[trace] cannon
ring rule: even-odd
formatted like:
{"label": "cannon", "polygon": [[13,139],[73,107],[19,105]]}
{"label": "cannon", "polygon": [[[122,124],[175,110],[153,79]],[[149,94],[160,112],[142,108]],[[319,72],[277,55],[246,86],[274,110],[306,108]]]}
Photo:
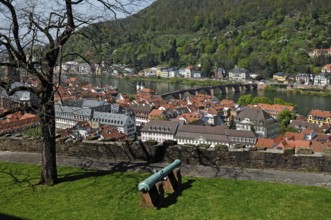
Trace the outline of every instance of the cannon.
{"label": "cannon", "polygon": [[138,184],[138,190],[141,192],[149,192],[155,185],[157,183],[165,179],[173,170],[181,165],[181,161],[178,159],[176,159],[176,160],[161,170],[155,173],[143,181]]}

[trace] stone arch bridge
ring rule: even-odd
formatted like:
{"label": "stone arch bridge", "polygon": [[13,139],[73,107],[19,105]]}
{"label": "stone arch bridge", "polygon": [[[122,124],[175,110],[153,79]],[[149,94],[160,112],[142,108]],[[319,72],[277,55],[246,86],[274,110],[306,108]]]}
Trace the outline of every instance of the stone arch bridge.
{"label": "stone arch bridge", "polygon": [[226,85],[206,86],[202,87],[198,87],[187,89],[179,90],[161,94],[161,97],[164,99],[171,96],[174,98],[178,99],[182,99],[182,98],[186,92],[194,96],[202,92],[204,92],[209,95],[214,96],[214,92],[218,89],[219,90],[221,94],[226,94],[231,90],[234,92],[249,91],[258,89],[257,88],[257,84],[228,84]]}

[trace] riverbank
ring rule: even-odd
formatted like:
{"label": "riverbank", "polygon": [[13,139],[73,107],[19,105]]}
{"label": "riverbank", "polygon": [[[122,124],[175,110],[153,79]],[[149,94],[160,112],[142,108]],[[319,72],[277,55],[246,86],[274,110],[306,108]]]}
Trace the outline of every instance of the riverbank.
{"label": "riverbank", "polygon": [[[135,82],[137,81],[156,82],[165,83],[182,84],[192,86],[212,86],[228,84],[235,83],[227,80],[205,78],[199,79],[192,79],[176,77],[172,78],[151,77],[135,76],[114,77],[104,76],[96,76],[102,78],[106,77],[107,78],[113,78],[121,80],[122,79]],[[325,87],[309,86],[311,87],[289,87],[285,84],[273,84],[269,85],[265,85],[259,89],[268,92],[272,92],[287,93],[295,95],[305,95],[314,96],[331,97],[331,88]]]}
{"label": "riverbank", "polygon": [[287,93],[297,95],[301,95],[318,96],[329,97],[331,96],[331,92],[330,89],[326,88],[310,87],[287,87],[283,86],[283,87],[272,85],[267,85],[264,89],[264,91],[270,92],[274,92]]}
{"label": "riverbank", "polygon": [[[76,76],[84,81],[93,85],[99,86],[103,84],[111,85],[116,87],[120,93],[133,94],[137,94],[137,88],[136,86],[137,82],[144,82],[146,88],[150,88],[158,94],[162,94],[174,91],[199,87],[198,83],[203,83],[204,80],[195,80],[191,85],[188,83],[188,79],[181,78],[179,79],[168,79],[164,78],[158,79],[155,77],[135,77],[121,78],[99,77],[88,75],[90,76]],[[267,84],[261,84],[261,81],[258,85],[258,90],[254,90],[248,91],[244,90],[239,93],[231,90],[226,94],[222,94],[217,88],[214,94],[219,100],[230,99],[236,101],[243,95],[248,94],[252,94],[253,97],[260,96],[268,97],[271,101],[275,98],[280,98],[289,103],[296,103],[299,107],[299,114],[306,115],[313,109],[330,110],[331,106],[330,97],[319,95],[305,95],[295,94],[292,92],[287,92],[286,84],[283,84],[285,91],[281,91],[277,92],[264,90],[263,85],[267,86]],[[229,83],[228,81],[208,79],[217,85],[223,83]],[[209,81],[204,81],[206,85]],[[174,80],[173,84],[170,80]]]}
{"label": "riverbank", "polygon": [[134,81],[143,81],[162,82],[170,83],[187,84],[193,86],[209,86],[222,85],[232,83],[231,81],[225,81],[217,79],[209,79],[205,78],[201,79],[192,79],[175,77],[173,78],[150,77],[143,77],[132,76],[128,77],[124,77],[122,78]]}

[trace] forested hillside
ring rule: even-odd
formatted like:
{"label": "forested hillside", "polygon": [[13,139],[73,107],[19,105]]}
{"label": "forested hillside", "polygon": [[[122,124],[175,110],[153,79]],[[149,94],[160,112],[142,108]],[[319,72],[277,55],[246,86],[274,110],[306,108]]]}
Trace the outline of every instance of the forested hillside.
{"label": "forested hillside", "polygon": [[83,30],[87,36],[90,31],[99,32],[99,38],[87,41],[80,37],[75,38],[66,48],[66,50],[81,52],[96,61],[105,60],[109,63],[115,63],[128,64],[140,68],[158,65],[182,67],[191,64],[196,65],[201,63],[201,70],[209,75],[218,67],[223,67],[228,70],[237,65],[248,69],[253,72],[263,74],[266,78],[279,70],[293,75],[298,72],[309,72],[318,73],[322,65],[331,60],[311,59],[308,55],[309,51],[315,48],[331,48],[331,1],[320,0],[187,0],[159,0],[135,15],[122,20],[102,23],[95,27],[90,27]]}

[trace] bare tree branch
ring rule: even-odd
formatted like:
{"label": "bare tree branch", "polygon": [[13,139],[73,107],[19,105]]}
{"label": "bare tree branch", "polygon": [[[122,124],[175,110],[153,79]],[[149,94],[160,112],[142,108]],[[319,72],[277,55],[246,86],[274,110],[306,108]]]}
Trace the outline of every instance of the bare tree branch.
{"label": "bare tree branch", "polygon": [[45,34],[51,46],[55,45],[54,44],[54,40],[50,33],[48,31],[49,27],[45,28],[43,28],[34,20],[33,15],[31,12],[29,15],[29,19],[32,24],[39,30]]}
{"label": "bare tree branch", "polygon": [[[63,50],[71,37],[75,35],[80,35],[91,40],[95,48],[97,48],[96,40],[100,39],[95,36],[96,30],[95,28],[110,15],[118,20],[118,12],[129,15],[135,2],[140,2],[144,0],[75,0],[53,1],[40,0],[32,1],[24,1],[0,0],[0,15],[5,21],[1,21],[0,34],[0,46],[5,47],[9,57],[9,60],[0,61],[0,66],[5,66],[9,68],[7,72],[10,73],[10,70],[17,68],[23,71],[28,76],[34,76],[39,83],[39,87],[32,87],[24,85],[15,88],[11,88],[11,81],[0,80],[0,87],[4,88],[8,95],[12,95],[19,91],[27,91],[37,95],[38,106],[28,107],[23,105],[9,109],[4,113],[1,113],[0,116],[22,110],[31,110],[38,114],[41,120],[41,124],[43,136],[42,145],[42,163],[41,182],[51,185],[55,184],[57,179],[56,158],[55,121],[54,94],[57,93],[61,97],[59,90],[61,83],[62,70],[61,68],[62,60],[70,56],[78,57],[90,65],[92,62],[81,54],[71,51],[65,54],[61,54]],[[60,66],[60,71],[58,75],[58,84],[55,83],[55,68],[58,63]],[[84,7],[89,6],[86,10],[86,12],[82,12],[80,6]],[[85,28],[76,31],[79,26]]]}
{"label": "bare tree branch", "polygon": [[19,25],[17,16],[16,11],[14,7],[11,3],[13,1],[10,1],[0,0],[0,3],[3,3],[9,10],[11,14],[12,18],[13,25],[12,30],[14,36],[14,40],[16,44],[17,50],[18,48],[19,53],[15,54],[21,56],[19,57],[25,59],[25,54],[23,49],[21,45],[19,34]]}

